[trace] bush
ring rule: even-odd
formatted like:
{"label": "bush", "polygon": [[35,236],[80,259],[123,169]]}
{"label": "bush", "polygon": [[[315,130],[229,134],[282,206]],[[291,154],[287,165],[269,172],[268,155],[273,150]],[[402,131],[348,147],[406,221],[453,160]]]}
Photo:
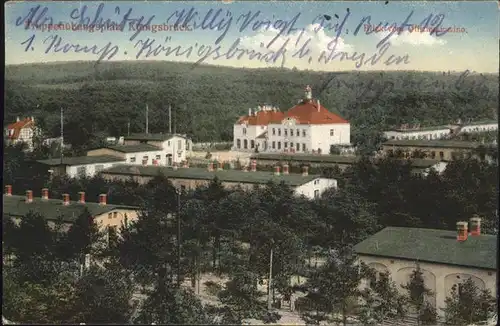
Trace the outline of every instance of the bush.
{"label": "bush", "polygon": [[420,322],[424,325],[435,325],[437,321],[437,312],[435,308],[430,304],[426,303],[420,313]]}
{"label": "bush", "polygon": [[218,295],[222,290],[222,286],[219,284],[212,281],[206,281],[205,283],[207,295],[208,294],[212,296],[218,296]]}

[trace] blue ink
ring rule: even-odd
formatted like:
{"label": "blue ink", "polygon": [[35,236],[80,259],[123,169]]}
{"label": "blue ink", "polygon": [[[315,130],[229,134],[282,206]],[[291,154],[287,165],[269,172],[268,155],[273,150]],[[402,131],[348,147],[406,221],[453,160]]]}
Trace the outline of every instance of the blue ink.
{"label": "blue ink", "polygon": [[75,53],[91,53],[95,55],[100,55],[96,63],[98,63],[104,59],[110,60],[115,56],[119,49],[117,45],[112,45],[112,42],[108,42],[104,47],[100,48],[96,45],[89,47],[85,45],[75,44],[68,43],[63,41],[61,37],[57,35],[51,35],[46,38],[43,42],[44,44],[49,43],[45,51],[45,54],[48,54],[49,52],[58,53],[58,52],[67,53],[71,51]]}
{"label": "blue ink", "polygon": [[[136,55],[136,59],[143,57],[147,58],[154,57],[162,54],[166,57],[170,56],[190,58],[194,51],[200,59],[194,64],[196,65],[201,63],[209,57],[213,60],[224,59],[230,59],[234,58],[239,60],[244,56],[251,60],[257,60],[261,62],[271,63],[275,64],[279,60],[281,60],[281,66],[284,66],[285,62],[286,47],[290,40],[285,41],[278,51],[268,51],[264,44],[260,45],[265,51],[263,52],[244,49],[239,47],[241,38],[236,39],[226,52],[222,51],[220,44],[213,47],[209,45],[195,43],[195,44],[185,48],[179,45],[175,47],[167,46],[160,44],[156,44],[156,40],[149,38],[145,40],[138,40],[134,47],[139,50]],[[165,43],[170,42],[171,38],[167,36]]]}
{"label": "blue ink", "polygon": [[[301,59],[305,56],[310,55],[311,50],[310,49],[309,45],[312,39],[313,38],[309,38],[297,51],[292,54],[293,59],[294,58],[299,57],[297,58]],[[295,45],[297,48],[298,42],[299,40],[304,32],[305,31],[302,31]]]}
{"label": "blue ink", "polygon": [[[442,33],[438,31],[441,29],[441,25],[444,20],[445,16],[444,14],[439,14],[433,17],[433,15],[431,14],[421,22],[419,26],[420,30],[425,30],[429,29],[429,23],[432,28],[430,29],[429,34],[431,35],[435,34],[437,38],[438,37],[439,37],[446,34],[452,28],[449,28],[445,29]],[[432,20],[430,19],[433,18]]]}
{"label": "blue ink", "polygon": [[[24,25],[26,30],[30,28],[30,27],[37,28],[42,25],[48,24],[52,25],[53,21],[52,17],[44,17],[48,11],[48,7],[44,7],[35,19],[35,16],[42,6],[38,5],[38,6],[32,7],[24,18],[20,17],[16,18],[16,26]],[[40,21],[43,17],[43,21],[41,23]]]}
{"label": "blue ink", "polygon": [[[133,11],[130,7],[124,15],[120,23],[113,22],[109,19],[104,21],[102,17],[100,17],[105,5],[102,2],[98,7],[91,23],[90,17],[86,16],[87,9],[89,8],[85,5],[80,9],[75,9],[70,13],[70,17],[74,20],[78,20],[78,24],[85,26],[90,26],[99,27],[96,29],[109,28],[110,26],[117,27],[116,30],[124,31],[124,30],[127,25],[131,26],[135,25],[139,28],[134,29],[135,33],[131,36],[129,40],[132,41],[144,30],[147,29],[144,27],[149,27],[152,21],[155,17],[155,15],[151,16],[146,23],[143,24],[144,16],[142,16],[139,18],[129,18]],[[117,5],[114,10],[115,14],[120,15],[122,9]]]}
{"label": "blue ink", "polygon": [[252,15],[252,10],[247,13],[239,16],[237,23],[243,18],[245,18],[241,25],[239,31],[240,33],[246,30],[249,24],[253,22],[252,29],[254,31],[261,30],[262,26],[266,26],[265,31],[269,30],[271,28],[279,30],[279,33],[268,43],[266,47],[269,48],[280,36],[288,35],[293,32],[298,31],[298,29],[294,27],[300,17],[301,13],[299,13],[296,15],[289,21],[279,19],[273,22],[269,20],[265,21],[255,19],[260,15],[261,11],[258,11]]}
{"label": "blue ink", "polygon": [[[342,51],[336,52],[338,43],[337,40],[332,40],[328,45],[329,55],[326,50],[322,51],[318,59],[318,63],[322,62],[327,64],[336,59],[340,61],[348,60],[356,62],[354,66],[358,69],[366,65],[371,65],[373,66],[378,63],[385,54],[392,44],[388,43],[384,43],[378,50],[378,53],[374,53],[373,55],[366,59],[366,53],[360,53],[356,52],[350,53]],[[402,56],[397,56],[391,55],[388,59],[384,61],[384,64],[388,66],[394,64],[398,65],[399,63],[409,64],[409,57],[407,53],[406,55]]]}
{"label": "blue ink", "polygon": [[338,40],[342,33],[346,22],[350,15],[350,11],[348,9],[345,16],[340,24],[338,22],[334,24],[330,23],[331,16],[329,20],[325,15],[320,15],[315,18],[312,23],[316,24],[319,19],[320,23],[320,27],[319,28],[315,28],[314,31],[316,33],[321,29],[326,29],[329,31],[333,30],[337,33],[336,34],[335,40]]}
{"label": "blue ink", "polygon": [[172,18],[177,17],[177,18],[174,24],[175,25],[187,26],[192,25],[194,29],[213,30],[222,31],[222,33],[217,39],[215,43],[218,44],[222,41],[227,34],[231,27],[233,20],[232,13],[227,9],[225,16],[219,17],[224,10],[218,9],[212,17],[214,10],[210,9],[205,15],[201,23],[198,23],[197,18],[199,18],[199,14],[193,6],[188,10],[184,9],[176,11],[168,17],[167,22],[168,24]]}

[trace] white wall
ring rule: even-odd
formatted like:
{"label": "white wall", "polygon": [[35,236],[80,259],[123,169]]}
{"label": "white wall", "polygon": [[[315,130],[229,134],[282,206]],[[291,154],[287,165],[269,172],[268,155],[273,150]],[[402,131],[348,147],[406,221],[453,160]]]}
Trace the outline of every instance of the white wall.
{"label": "white wall", "polygon": [[[430,299],[430,303],[434,304],[438,309],[438,313],[443,314],[441,308],[445,308],[445,299],[451,293],[451,289],[454,284],[464,281],[471,277],[478,287],[483,289],[485,288],[491,290],[493,296],[496,296],[496,272],[493,270],[487,270],[448,265],[419,262],[420,267],[423,272],[423,276],[426,286],[434,292],[435,296]],[[399,285],[405,284],[409,282],[411,274],[416,267],[416,263],[409,260],[400,260],[393,258],[386,258],[360,255],[360,259],[379,272],[389,271],[392,279],[397,285],[400,290],[403,291]]]}
{"label": "white wall", "polygon": [[[312,149],[317,151],[319,147],[322,154],[329,154],[330,152],[331,145],[341,145],[350,143],[350,126],[349,122],[344,124],[335,124],[315,125],[311,125]],[[334,131],[332,136],[331,131]]]}
{"label": "white wall", "polygon": [[385,137],[390,140],[393,139],[398,140],[409,139],[407,140],[416,139],[426,139],[430,140],[435,139],[441,139],[445,137],[450,134],[450,128],[440,128],[440,129],[421,131],[423,130],[407,131],[403,132],[397,131],[388,131],[384,132]]}
{"label": "white wall", "polygon": [[498,130],[498,124],[496,123],[487,123],[487,124],[467,125],[463,126],[461,129],[462,132],[472,133],[477,132],[491,131]]}
{"label": "white wall", "polygon": [[[306,152],[310,152],[312,143],[311,138],[310,125],[293,124],[289,125],[281,124],[270,124],[268,128],[268,150],[265,152],[270,152],[281,153],[285,150],[284,143],[287,142],[287,149],[290,150],[290,143],[292,143],[296,153],[304,153],[303,148],[304,143],[306,147]],[[300,145],[300,150],[297,150],[296,145],[298,142]],[[306,136],[304,138],[303,134],[304,130],[306,132]],[[278,143],[282,144],[278,150]],[[287,134],[285,137],[285,130],[287,130]],[[291,134],[291,130],[293,130],[293,137]],[[297,130],[299,130],[299,135],[297,135]],[[273,148],[273,141],[275,145],[275,148]],[[273,135],[273,128],[275,132]]]}
{"label": "white wall", "polygon": [[166,155],[171,153],[174,163],[179,163],[185,160],[188,155],[192,152],[193,145],[191,140],[181,137],[177,136],[173,136],[172,138],[161,143],[161,147],[163,148],[163,153],[154,155],[161,155],[162,157],[160,165],[167,165]]}
{"label": "white wall", "polygon": [[98,171],[96,171],[96,167],[102,166],[103,169],[106,169],[112,167],[112,166],[121,164],[123,163],[118,162],[114,162],[112,163],[103,163],[93,164],[79,165],[67,166],[66,168],[66,172],[68,176],[74,178],[79,177],[78,171],[80,167],[81,168],[84,167],[86,171],[86,176],[91,177],[95,176]]}
{"label": "white wall", "polygon": [[[263,125],[253,125],[239,124],[235,124],[233,130],[233,150],[241,151],[245,151],[244,145],[244,141],[247,140],[247,147],[246,151],[251,151],[255,150],[256,137],[260,135],[267,130],[267,126]],[[240,146],[238,149],[238,138],[240,141]],[[252,149],[252,139],[254,142],[254,146]]]}
{"label": "white wall", "polygon": [[295,188],[295,193],[298,195],[303,195],[311,199],[315,198],[315,192],[317,189],[319,197],[325,190],[331,188],[337,188],[337,180],[333,179],[325,178],[318,178]]}
{"label": "white wall", "polygon": [[434,170],[439,174],[441,174],[446,170],[447,164],[446,162],[438,162],[438,163],[425,170],[422,174],[423,176],[427,176],[432,168]]}

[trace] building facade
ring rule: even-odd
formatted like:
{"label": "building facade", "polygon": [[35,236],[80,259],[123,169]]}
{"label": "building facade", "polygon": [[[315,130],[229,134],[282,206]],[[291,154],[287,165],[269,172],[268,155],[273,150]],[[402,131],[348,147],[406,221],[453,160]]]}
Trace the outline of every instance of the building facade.
{"label": "building facade", "polygon": [[207,185],[216,177],[220,180],[224,187],[229,188],[239,186],[245,189],[250,189],[257,185],[265,186],[270,181],[277,183],[283,182],[292,187],[297,195],[303,195],[309,198],[319,197],[323,192],[330,188],[337,188],[337,180],[328,178],[324,178],[318,175],[309,175],[307,166],[302,174],[289,174],[286,172],[288,168],[284,165],[283,170],[279,167],[273,172],[256,171],[256,163],[250,171],[236,170],[222,170],[222,168],[217,169],[212,162],[208,169],[192,168],[185,167],[176,169],[175,168],[147,166],[120,165],[101,172],[101,175],[108,180],[127,180],[131,178],[141,184],[145,184],[155,177],[161,174],[168,178],[174,186],[180,189],[194,189],[200,186]]}
{"label": "building facade", "polygon": [[382,150],[385,154],[392,155],[398,152],[405,157],[411,157],[416,152],[425,153],[427,158],[443,161],[449,161],[470,155],[473,155],[474,151],[478,149],[482,144],[478,142],[442,140],[390,140],[382,144]]}
{"label": "building facade", "polygon": [[111,167],[117,164],[125,164],[125,159],[111,155],[101,155],[97,156],[66,157],[61,160],[60,158],[41,160],[36,162],[43,165],[52,176],[61,176],[65,175],[72,178],[76,178],[87,177],[91,178],[103,170]]}
{"label": "building facade", "polygon": [[434,294],[426,298],[441,314],[445,304],[445,299],[451,295],[451,290],[454,285],[459,286],[470,277],[479,289],[488,289],[496,297],[496,272],[497,240],[495,235],[481,235],[480,230],[480,222],[470,225],[478,225],[470,230],[465,229],[465,233],[443,230],[389,227],[353,247],[361,260],[379,273],[389,272],[392,279],[398,286],[408,284],[412,273],[418,266],[422,272],[425,285]]}
{"label": "building facade", "polygon": [[34,117],[26,118],[21,120],[18,116],[16,122],[8,125],[6,129],[6,136],[8,144],[12,144],[25,143],[30,151],[33,147],[33,139],[39,131],[35,124],[35,120]]}
{"label": "building facade", "polygon": [[250,151],[284,153],[312,153],[329,154],[333,145],[350,145],[350,125],[348,121],[328,111],[325,107],[321,105],[319,100],[312,97],[312,89],[307,85],[304,97],[299,103],[284,113],[273,107],[260,107],[254,112],[250,111],[248,116],[241,117],[234,126],[234,139],[233,150],[242,151]]}

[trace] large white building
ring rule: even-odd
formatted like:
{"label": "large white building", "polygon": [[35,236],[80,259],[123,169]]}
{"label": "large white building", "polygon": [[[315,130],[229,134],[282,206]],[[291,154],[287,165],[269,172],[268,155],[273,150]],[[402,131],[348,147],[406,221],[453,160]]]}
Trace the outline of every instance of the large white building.
{"label": "large white building", "polygon": [[321,105],[319,99],[312,99],[312,90],[308,85],[305,90],[305,96],[299,103],[284,113],[274,107],[263,106],[254,111],[249,110],[249,115],[241,117],[234,126],[233,150],[244,151],[274,152],[289,153],[312,153],[329,154],[333,145],[350,145],[350,125],[348,121],[328,111],[325,107]]}
{"label": "large white building", "polygon": [[60,158],[37,161],[45,166],[55,175],[67,175],[70,177],[91,177],[103,170],[121,164],[128,164],[146,166],[150,165],[157,166],[165,166],[180,165],[190,154],[192,147],[192,141],[185,136],[181,135],[159,134],[137,134],[125,137],[123,145],[113,145],[88,151],[86,156],[76,157],[63,157],[62,162]]}
{"label": "large white building", "polygon": [[389,272],[392,280],[399,286],[406,284],[410,281],[410,276],[418,265],[423,275],[424,283],[433,293],[427,300],[437,309],[438,313],[443,313],[440,308],[444,308],[446,297],[450,296],[453,285],[459,286],[470,277],[479,289],[489,289],[495,298],[497,291],[496,281],[497,263],[497,237],[493,235],[487,235],[481,234],[480,219],[475,217],[470,220],[470,228],[465,221],[457,223],[457,231],[396,227],[388,227],[353,247],[360,259],[379,273]]}

